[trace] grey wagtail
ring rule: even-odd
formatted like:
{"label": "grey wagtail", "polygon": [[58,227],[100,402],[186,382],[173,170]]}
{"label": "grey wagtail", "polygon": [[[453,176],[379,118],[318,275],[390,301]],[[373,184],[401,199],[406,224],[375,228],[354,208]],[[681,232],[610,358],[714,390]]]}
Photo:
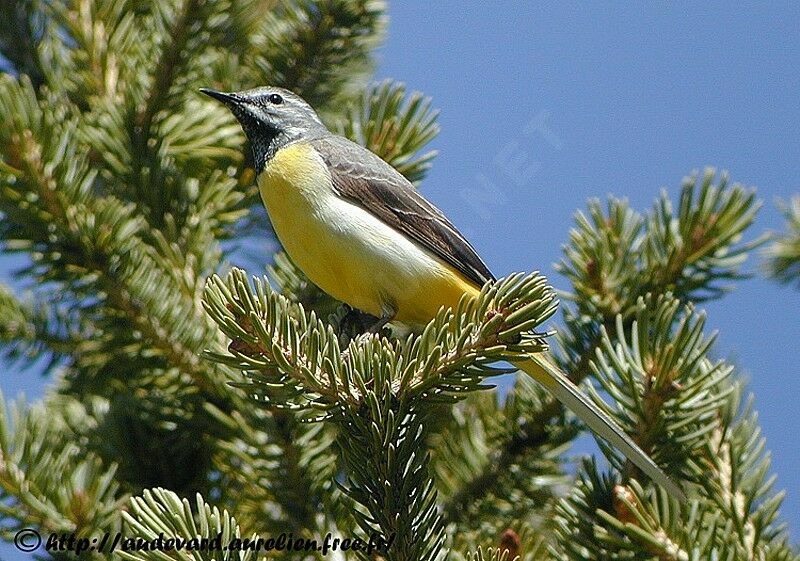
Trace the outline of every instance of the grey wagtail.
{"label": "grey wagtail", "polygon": [[[393,167],[365,148],[329,131],[309,104],[291,92],[277,87],[263,87],[236,93],[225,93],[204,88],[200,91],[226,104],[240,123],[252,146],[259,190],[276,234],[289,256],[314,284],[333,297],[381,319],[376,328],[394,320],[409,324],[425,324],[435,316],[441,306],[456,307],[463,294],[477,296],[485,283],[496,279],[464,236]],[[513,363],[544,386],[600,436],[624,453],[637,467],[676,497],[684,498],[683,492],[610,417],[603,412],[542,353]]]}

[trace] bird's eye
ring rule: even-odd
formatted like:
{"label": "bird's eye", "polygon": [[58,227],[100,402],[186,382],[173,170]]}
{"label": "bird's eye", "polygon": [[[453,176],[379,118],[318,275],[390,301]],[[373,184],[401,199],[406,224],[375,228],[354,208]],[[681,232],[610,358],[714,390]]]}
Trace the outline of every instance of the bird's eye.
{"label": "bird's eye", "polygon": [[283,97],[279,94],[273,93],[268,96],[268,101],[272,104],[278,105],[283,103],[284,101]]}

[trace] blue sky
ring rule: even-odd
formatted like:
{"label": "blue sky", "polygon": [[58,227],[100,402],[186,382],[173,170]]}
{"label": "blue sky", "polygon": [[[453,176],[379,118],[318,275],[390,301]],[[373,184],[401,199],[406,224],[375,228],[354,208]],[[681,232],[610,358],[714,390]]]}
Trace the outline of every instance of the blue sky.
{"label": "blue sky", "polygon": [[[433,144],[440,152],[422,190],[468,236],[497,276],[520,270],[542,270],[559,289],[568,287],[553,269],[573,223],[573,215],[590,197],[627,196],[635,209],[648,210],[662,187],[675,194],[683,176],[709,165],[730,171],[731,179],[756,187],[765,204],[750,235],[784,227],[773,201],[800,192],[800,1],[790,0],[768,4],[635,6],[613,11],[595,3],[467,2],[454,9],[452,2],[428,3],[423,12],[418,3],[391,4],[388,42],[379,52],[377,78],[392,77],[433,97],[442,131]],[[797,543],[800,524],[800,451],[795,438],[799,428],[797,402],[800,395],[800,291],[779,286],[756,275],[720,301],[708,305],[708,329],[719,329],[718,354],[734,358],[750,382],[779,487],[788,490],[782,511]],[[31,373],[5,372],[0,386],[6,394],[40,395],[43,381]],[[0,558],[25,559],[7,546],[0,546]],[[745,269],[758,274],[759,257],[749,261]],[[584,442],[577,451],[593,450]]]}

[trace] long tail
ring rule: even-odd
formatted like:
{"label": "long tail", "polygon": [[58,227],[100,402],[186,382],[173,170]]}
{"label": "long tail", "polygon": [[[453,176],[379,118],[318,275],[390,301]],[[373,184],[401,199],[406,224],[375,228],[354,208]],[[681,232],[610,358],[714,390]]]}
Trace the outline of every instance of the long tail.
{"label": "long tail", "polygon": [[681,488],[665,474],[643,450],[628,436],[618,424],[601,410],[543,354],[530,355],[528,359],[514,362],[514,366],[528,374],[552,393],[560,401],[571,410],[594,432],[619,450],[651,479],[665,489],[674,497],[680,500],[685,500],[686,496]]}

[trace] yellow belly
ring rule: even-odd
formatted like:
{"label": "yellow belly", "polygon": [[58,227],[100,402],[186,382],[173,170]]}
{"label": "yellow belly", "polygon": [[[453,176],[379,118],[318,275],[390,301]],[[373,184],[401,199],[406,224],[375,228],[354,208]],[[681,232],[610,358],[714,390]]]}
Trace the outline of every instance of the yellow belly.
{"label": "yellow belly", "polygon": [[398,321],[409,323],[425,323],[433,317],[441,306],[455,307],[463,294],[477,295],[479,289],[448,265],[363,209],[339,197],[332,188],[330,175],[322,159],[309,144],[298,143],[282,149],[272,158],[258,178],[259,189],[276,234],[290,257],[312,282],[335,298],[378,317],[391,312]]}

